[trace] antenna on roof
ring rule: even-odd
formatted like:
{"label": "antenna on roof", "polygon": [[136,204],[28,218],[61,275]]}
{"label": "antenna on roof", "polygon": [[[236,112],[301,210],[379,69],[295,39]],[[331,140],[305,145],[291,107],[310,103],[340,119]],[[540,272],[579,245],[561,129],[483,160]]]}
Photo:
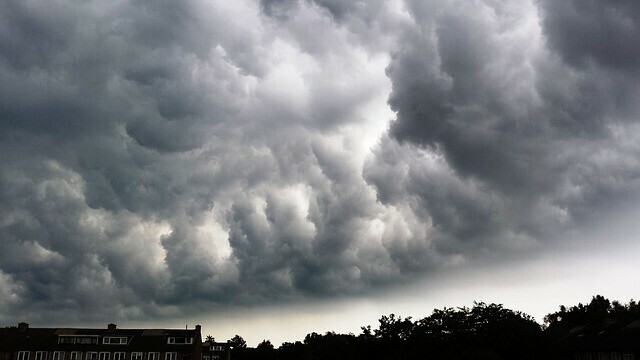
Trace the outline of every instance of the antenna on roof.
{"label": "antenna on roof", "polygon": [[185,330],[188,330],[188,325],[185,325]]}

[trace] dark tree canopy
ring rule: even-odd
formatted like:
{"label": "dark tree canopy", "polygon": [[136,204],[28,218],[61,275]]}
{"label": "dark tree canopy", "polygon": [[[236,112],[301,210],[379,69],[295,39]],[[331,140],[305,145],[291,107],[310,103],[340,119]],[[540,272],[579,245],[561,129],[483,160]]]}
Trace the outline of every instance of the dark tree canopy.
{"label": "dark tree canopy", "polygon": [[559,311],[549,314],[544,318],[544,322],[547,329],[547,333],[558,336],[566,332],[573,327],[584,325],[597,326],[602,325],[606,322],[612,322],[627,323],[640,318],[640,305],[632,299],[628,304],[622,304],[617,300],[612,301],[600,295],[595,295],[588,304],[584,304],[580,303],[574,306],[568,308],[562,304],[559,308]]}
{"label": "dark tree canopy", "polygon": [[362,326],[360,335],[348,334],[338,334],[331,331],[321,334],[314,332],[307,335],[303,341],[285,342],[276,350],[269,340],[264,340],[255,348],[247,348],[243,339],[238,335],[229,341],[232,345],[232,357],[237,360],[318,360],[322,359],[345,360],[447,359],[558,359],[556,344],[557,335],[578,324],[589,324],[614,320],[627,322],[640,318],[640,305],[633,301],[623,304],[597,295],[586,305],[580,304],[570,307],[561,306],[559,311],[545,316],[545,326],[536,323],[532,317],[521,312],[507,309],[500,304],[477,302],[471,307],[435,309],[430,316],[414,321],[409,317],[404,317],[394,314],[384,315],[378,321],[378,327]]}
{"label": "dark tree canopy", "polygon": [[228,342],[233,349],[243,349],[247,347],[246,342],[241,336],[236,334],[235,336],[231,338]]}

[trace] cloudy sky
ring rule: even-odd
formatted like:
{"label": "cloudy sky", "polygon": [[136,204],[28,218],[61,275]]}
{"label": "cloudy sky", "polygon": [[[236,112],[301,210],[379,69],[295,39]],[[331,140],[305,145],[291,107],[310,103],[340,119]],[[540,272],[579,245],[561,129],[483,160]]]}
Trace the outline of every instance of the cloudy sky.
{"label": "cloudy sky", "polygon": [[626,301],[640,293],[639,273],[640,185],[640,3],[635,0],[369,0],[214,0],[162,1],[0,0],[0,317],[5,327],[24,320],[35,326],[102,326],[111,321],[123,326],[180,326],[202,323],[205,332],[223,340],[239,333],[253,345],[262,339],[298,341],[309,331],[354,331],[389,312],[419,318],[428,315],[434,307],[468,305],[474,300],[496,301],[541,318],[559,305],[588,301],[596,293]]}

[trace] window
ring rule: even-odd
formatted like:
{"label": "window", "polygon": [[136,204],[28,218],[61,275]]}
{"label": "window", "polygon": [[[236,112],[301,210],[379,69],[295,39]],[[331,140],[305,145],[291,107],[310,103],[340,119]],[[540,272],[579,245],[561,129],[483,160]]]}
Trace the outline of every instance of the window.
{"label": "window", "polygon": [[222,346],[210,346],[210,351],[224,351],[224,347]]}
{"label": "window", "polygon": [[160,357],[158,352],[150,352],[148,355],[148,360],[160,360]]}
{"label": "window", "polygon": [[96,352],[87,352],[86,355],[86,360],[97,360],[98,358],[98,356]]}
{"label": "window", "polygon": [[47,360],[47,352],[43,351],[37,351],[35,354],[35,360]]}
{"label": "window", "polygon": [[74,344],[74,341],[75,337],[73,336],[59,336],[58,339],[58,343],[61,344]]}
{"label": "window", "polygon": [[131,360],[142,360],[143,356],[142,352],[132,352],[131,355]]}
{"label": "window", "polygon": [[208,360],[211,358],[207,355],[204,355],[203,358],[203,360]]}
{"label": "window", "polygon": [[169,337],[168,340],[168,344],[192,344],[193,342],[193,338],[189,337]]}
{"label": "window", "polygon": [[623,355],[623,359],[626,360],[634,360],[635,358],[633,353],[625,352]]}
{"label": "window", "polygon": [[28,360],[29,358],[29,351],[19,351],[17,360]]}
{"label": "window", "polygon": [[81,353],[79,352],[73,351],[75,352],[71,352],[70,356],[70,360],[81,360]]}
{"label": "window", "polygon": [[99,360],[109,360],[110,356],[110,353],[108,352],[101,352],[99,357]]}
{"label": "window", "polygon": [[127,337],[104,337],[103,340],[103,344],[122,345],[124,344],[125,346],[127,343]]}
{"label": "window", "polygon": [[56,352],[53,352],[52,360],[64,360],[64,352],[58,351],[54,351]]}
{"label": "window", "polygon": [[166,353],[165,354],[165,360],[176,360],[177,358],[177,353],[175,352],[168,352]]}
{"label": "window", "polygon": [[79,336],[75,338],[75,344],[98,344],[98,336]]}
{"label": "window", "polygon": [[115,352],[114,355],[113,360],[125,360],[125,353],[123,352]]}

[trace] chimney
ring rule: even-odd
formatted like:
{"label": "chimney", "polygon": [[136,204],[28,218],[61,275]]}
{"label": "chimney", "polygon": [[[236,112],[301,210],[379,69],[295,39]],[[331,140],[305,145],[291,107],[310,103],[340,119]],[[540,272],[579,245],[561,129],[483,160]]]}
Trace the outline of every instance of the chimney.
{"label": "chimney", "polygon": [[108,324],[107,328],[108,332],[115,332],[117,326],[116,325],[116,324],[111,323],[109,324]]}
{"label": "chimney", "polygon": [[195,329],[197,333],[201,333],[201,325],[197,325],[196,324]]}
{"label": "chimney", "polygon": [[22,322],[18,324],[18,331],[22,332],[26,331],[29,327],[29,324],[24,322]]}

